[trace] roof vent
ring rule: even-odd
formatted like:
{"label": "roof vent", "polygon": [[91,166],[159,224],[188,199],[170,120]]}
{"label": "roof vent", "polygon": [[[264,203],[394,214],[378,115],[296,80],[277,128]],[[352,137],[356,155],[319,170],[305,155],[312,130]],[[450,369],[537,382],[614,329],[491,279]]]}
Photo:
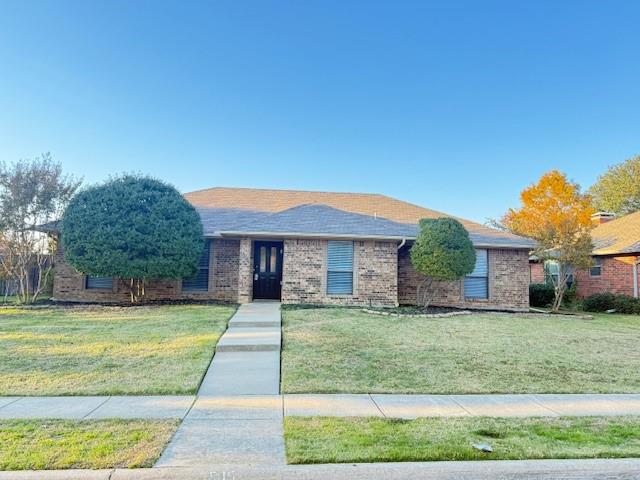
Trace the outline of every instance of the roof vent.
{"label": "roof vent", "polygon": [[591,215],[591,218],[594,225],[599,225],[607,222],[611,220],[615,219],[616,214],[609,212],[600,211]]}

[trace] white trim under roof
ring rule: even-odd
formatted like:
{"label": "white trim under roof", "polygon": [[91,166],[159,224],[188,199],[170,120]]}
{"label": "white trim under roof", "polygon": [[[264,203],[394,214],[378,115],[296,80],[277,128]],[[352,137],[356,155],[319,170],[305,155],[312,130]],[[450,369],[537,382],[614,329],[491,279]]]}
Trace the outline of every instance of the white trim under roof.
{"label": "white trim under roof", "polygon": [[[253,232],[247,231],[220,231],[213,235],[204,235],[212,237],[244,237],[271,238],[299,238],[322,239],[342,239],[365,240],[388,240],[401,241],[405,240],[414,241],[417,237],[409,236],[377,235],[334,234],[326,233],[279,232],[263,232],[257,231]],[[496,244],[484,242],[477,243],[472,241],[474,247],[479,248],[504,249],[523,249],[530,250],[534,248],[534,245],[511,244]]]}

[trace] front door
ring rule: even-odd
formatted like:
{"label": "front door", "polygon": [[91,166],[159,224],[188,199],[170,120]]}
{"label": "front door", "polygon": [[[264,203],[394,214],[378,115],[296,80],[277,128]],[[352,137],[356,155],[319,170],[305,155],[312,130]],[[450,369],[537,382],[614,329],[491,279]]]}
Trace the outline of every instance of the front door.
{"label": "front door", "polygon": [[279,300],[281,296],[282,265],[283,253],[283,242],[267,241],[255,241],[254,246],[254,265],[253,288],[253,299],[274,299]]}

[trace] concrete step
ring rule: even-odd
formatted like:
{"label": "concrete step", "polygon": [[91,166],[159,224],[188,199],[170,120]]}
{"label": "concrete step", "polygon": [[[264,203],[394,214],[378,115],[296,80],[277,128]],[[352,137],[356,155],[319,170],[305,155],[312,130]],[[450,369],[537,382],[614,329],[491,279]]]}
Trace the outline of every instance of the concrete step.
{"label": "concrete step", "polygon": [[260,351],[279,351],[281,344],[281,332],[280,328],[270,327],[248,327],[244,328],[229,328],[220,339],[216,348],[216,352]]}
{"label": "concrete step", "polygon": [[233,317],[229,322],[229,328],[280,328],[281,324],[280,320],[274,320],[259,318],[252,319],[238,318]]}

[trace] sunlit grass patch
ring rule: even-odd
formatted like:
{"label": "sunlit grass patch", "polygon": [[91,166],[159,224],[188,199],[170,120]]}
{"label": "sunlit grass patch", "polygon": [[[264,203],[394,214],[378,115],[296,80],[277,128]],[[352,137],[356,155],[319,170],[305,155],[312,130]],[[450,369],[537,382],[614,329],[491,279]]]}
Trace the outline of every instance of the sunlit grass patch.
{"label": "sunlit grass patch", "polygon": [[154,464],[179,424],[177,420],[0,420],[0,470],[37,470],[82,468],[89,469],[149,467]]}
{"label": "sunlit grass patch", "polygon": [[[0,395],[98,395],[121,394],[194,394],[211,358],[216,344],[235,308],[227,305],[176,305],[172,306],[11,309],[0,309]],[[8,315],[5,310],[16,311]]]}

